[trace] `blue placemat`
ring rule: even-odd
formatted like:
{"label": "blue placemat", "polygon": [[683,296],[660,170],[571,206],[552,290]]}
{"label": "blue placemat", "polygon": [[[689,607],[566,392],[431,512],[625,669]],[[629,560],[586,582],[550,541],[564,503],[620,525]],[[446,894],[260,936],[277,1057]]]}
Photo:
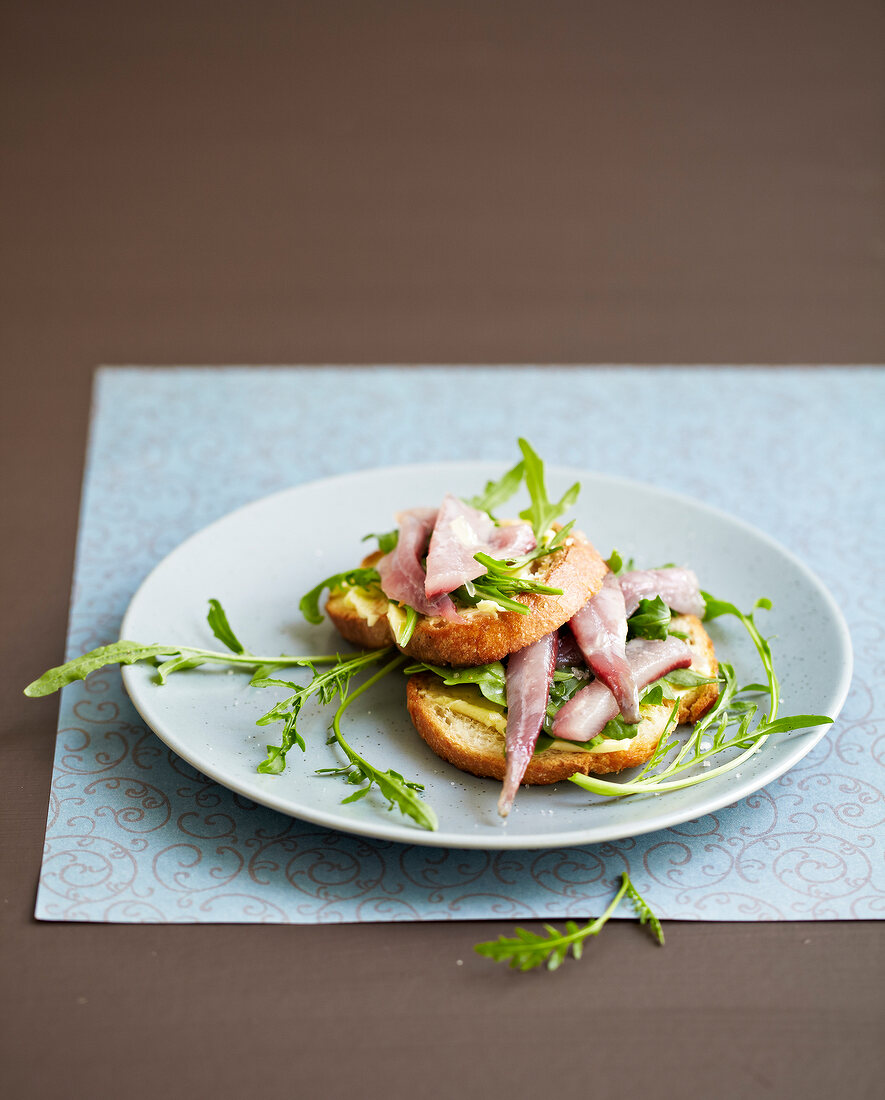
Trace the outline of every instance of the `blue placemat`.
{"label": "blue placemat", "polygon": [[44,857],[35,914],[42,919],[129,922],[321,922],[588,916],[599,912],[624,868],[661,917],[691,919],[847,919],[885,916],[885,718],[882,711],[883,614],[881,585],[884,377],[874,369],[530,368],[321,368],[281,369],[104,369],[97,376],[67,656],[116,639],[123,611],[146,572],[184,537],[244,502],[294,484],[348,470],[402,462],[510,458],[516,434],[526,435],[551,464],[569,464],[629,476],[707,500],[760,527],[802,557],[827,582],[847,617],[856,650],[856,675],[846,707],[832,731],[798,768],[734,807],[658,834],[578,849],[495,853],[438,850],[353,838],[276,814],[211,783],[169,751],[142,723],[123,692],[117,670],[101,673],[63,693]]}

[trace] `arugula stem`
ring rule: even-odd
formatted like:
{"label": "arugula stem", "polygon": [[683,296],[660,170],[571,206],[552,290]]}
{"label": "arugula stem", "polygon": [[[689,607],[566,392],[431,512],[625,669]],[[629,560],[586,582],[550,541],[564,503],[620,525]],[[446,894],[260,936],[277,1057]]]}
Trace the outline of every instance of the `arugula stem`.
{"label": "arugula stem", "polygon": [[753,640],[762,659],[766,674],[771,704],[768,722],[774,722],[779,706],[779,683],[774,673],[770,649],[767,641],[763,638],[751,616],[740,615],[741,620]]}
{"label": "arugula stem", "polygon": [[623,872],[621,884],[615,896],[601,916],[596,919],[578,933],[562,937],[563,940],[573,940],[577,938],[582,938],[586,935],[596,935],[608,921],[618,906],[621,900],[627,891],[630,881],[627,874]]}
{"label": "arugula stem", "polygon": [[[697,723],[689,736],[682,745],[677,754],[668,764],[663,774],[673,774],[680,769],[680,765],[691,749],[697,745],[706,731],[721,716],[727,715],[727,708],[737,691],[737,684],[732,672],[728,671],[724,676],[724,686],[718,697],[714,707]],[[700,759],[700,755],[696,753],[692,763]],[[640,780],[646,772],[642,772],[639,776]],[[665,737],[669,730],[665,730]]]}
{"label": "arugula stem", "polygon": [[[677,700],[673,706],[655,750],[637,777],[637,781],[643,779],[655,764],[655,761],[662,746],[666,746],[666,742],[670,735],[677,725],[679,704]],[[676,765],[692,739],[690,738],[686,745],[683,745],[679,755],[667,767],[672,767]],[[672,745],[659,757],[658,762],[666,757],[672,750]]]}
{"label": "arugula stem", "polygon": [[362,694],[391,671],[405,662],[406,658],[402,653],[398,655],[376,672],[355,690],[344,697],[332,718],[331,729],[338,744],[351,761],[361,767],[372,770],[372,766],[350,747],[340,731],[340,720],[345,710]]}
{"label": "arugula stem", "polygon": [[[738,757],[724,764],[700,774],[668,782],[656,782],[652,779],[628,783],[616,783],[578,774],[570,777],[570,781],[593,793],[616,796],[645,793],[653,793],[675,790],[699,784],[717,775],[726,773],[739,766],[756,753],[768,739],[769,735],[761,735],[754,744]],[[702,761],[705,757],[715,755],[721,748],[700,755],[691,761],[692,766]]]}
{"label": "arugula stem", "polygon": [[203,661],[212,661],[220,663],[239,665],[248,667],[252,666],[259,667],[264,666],[287,667],[316,664],[329,664],[338,662],[341,655],[295,656],[282,655],[277,657],[267,657],[244,653],[240,655],[229,653],[210,651],[189,647],[170,647],[169,653],[175,652],[199,657]]}
{"label": "arugula stem", "polygon": [[388,801],[391,809],[395,806],[405,815],[409,816],[421,827],[431,831],[438,829],[438,818],[432,807],[422,800],[417,792],[424,789],[422,785],[405,780],[403,776],[391,769],[383,771],[371,764],[351,747],[341,732],[340,721],[345,709],[362,694],[390,672],[399,667],[408,659],[405,655],[398,654],[350,694],[344,697],[333,717],[331,725],[333,737],[349,761],[351,766],[341,769],[321,769],[320,774],[344,775],[350,783],[368,782],[366,786],[344,801],[349,802],[362,798],[375,786]]}

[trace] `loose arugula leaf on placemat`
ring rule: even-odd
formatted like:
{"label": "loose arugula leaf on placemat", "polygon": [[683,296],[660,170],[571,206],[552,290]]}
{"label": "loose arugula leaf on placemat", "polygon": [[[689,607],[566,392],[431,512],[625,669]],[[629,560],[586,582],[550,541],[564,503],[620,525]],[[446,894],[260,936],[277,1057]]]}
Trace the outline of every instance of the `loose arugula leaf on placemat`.
{"label": "loose arugula leaf on placemat", "polygon": [[557,970],[566,959],[570,951],[576,960],[582,957],[584,941],[600,933],[625,895],[629,897],[641,924],[648,924],[658,943],[663,944],[664,940],[660,922],[633,886],[627,872],[623,872],[620,886],[613,900],[602,915],[582,926],[572,920],[566,921],[566,932],[561,932],[551,924],[545,924],[545,937],[518,926],[513,937],[502,936],[495,940],[476,944],[474,949],[478,954],[498,962],[507,962],[511,968],[526,971],[545,965],[548,970]]}
{"label": "loose arugula leaf on placemat", "polygon": [[147,645],[125,640],[97,648],[60,666],[48,670],[24,689],[24,694],[30,697],[40,697],[52,694],[68,684],[84,679],[92,672],[110,665],[129,665],[163,655],[176,653],[178,647],[158,644]]}

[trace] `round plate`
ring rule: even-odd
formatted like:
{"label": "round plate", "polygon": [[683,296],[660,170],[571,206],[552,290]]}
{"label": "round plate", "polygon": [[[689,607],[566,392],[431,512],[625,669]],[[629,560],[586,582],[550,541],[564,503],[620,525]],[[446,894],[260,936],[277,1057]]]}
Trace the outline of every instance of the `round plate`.
{"label": "round plate", "polygon": [[[552,787],[522,788],[506,824],[496,814],[498,783],[461,773],[435,756],[414,731],[405,708],[405,678],[396,671],[359,699],[345,714],[342,730],[353,747],[375,765],[425,784],[425,797],[439,815],[439,830],[430,834],[393,810],[378,793],[346,806],[340,800],[352,791],[340,779],[316,776],[316,769],[341,764],[340,751],[325,743],[332,709],[306,704],[298,721],[308,752],[291,749],[285,774],[271,777],[255,770],[280,727],[257,727],[254,722],[281,696],[276,690],[249,688],[246,675],[201,669],[174,675],[164,687],[156,684],[151,666],[135,665],[123,669],[124,685],[143,719],[169,747],[207,776],[261,804],[327,827],[388,840],[448,847],[495,849],[581,845],[641,834],[693,819],[733,803],[775,779],[808,753],[829,727],[774,737],[740,769],[691,788],[658,795],[605,800],[565,781]],[[122,624],[122,638],[221,648],[206,625],[207,599],[219,598],[243,644],[256,654],[329,654],[341,646],[331,625],[307,625],[298,611],[298,598],[325,577],[355,566],[367,551],[361,536],[393,527],[395,511],[436,502],[448,491],[469,497],[505,468],[492,463],[453,463],[369,470],[299,486],[252,503],[220,519],[185,541],[156,567],[134,596]],[[673,561],[694,567],[703,588],[747,611],[761,595],[773,599],[774,610],[757,614],[763,633],[773,638],[775,667],[782,684],[781,715],[804,713],[837,715],[847,694],[852,666],[850,639],[842,615],[822,583],[788,551],[750,526],[704,504],[650,486],[577,470],[554,468],[546,472],[551,499],[557,499],[575,479],[583,486],[573,515],[604,556],[614,547],[646,568]],[[762,674],[753,646],[738,621],[724,617],[708,624],[720,658],[734,664],[739,682],[758,680]],[[513,516],[528,502],[521,493],[504,510]]]}

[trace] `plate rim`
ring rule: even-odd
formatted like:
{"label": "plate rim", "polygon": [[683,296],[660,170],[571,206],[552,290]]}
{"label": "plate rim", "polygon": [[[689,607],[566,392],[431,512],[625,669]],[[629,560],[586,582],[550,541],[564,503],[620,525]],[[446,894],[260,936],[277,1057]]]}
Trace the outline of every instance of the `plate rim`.
{"label": "plate rim", "polygon": [[[411,845],[493,851],[568,848],[641,836],[694,820],[731,805],[768,785],[795,766],[833,727],[826,723],[794,736],[792,747],[760,784],[751,778],[736,788],[716,785],[707,797],[687,812],[683,809],[663,810],[634,827],[590,826],[581,831],[508,836],[503,825],[499,837],[476,836],[439,830],[431,832],[404,820],[389,824],[379,815],[377,823],[306,807],[293,811],[290,800],[231,781],[222,770],[188,752],[175,732],[162,731],[139,695],[139,666],[121,667],[123,686],[135,709],[151,731],[189,765],[227,789],[289,817],[348,834]],[[580,467],[544,463],[548,475],[596,480],[649,492],[716,517],[738,527],[785,558],[821,596],[836,624],[842,661],[834,691],[833,721],[844,706],[853,676],[854,656],[850,632],[840,607],[823,581],[793,551],[754,525],[698,498],[649,482]],[[215,527],[296,491],[362,478],[389,475],[416,475],[423,471],[468,470],[506,471],[510,464],[500,460],[470,459],[370,467],[301,482],[259,497],[226,512],[184,538],[150,569],[133,593],[120,624],[120,639],[127,638],[127,627],[142,594],[169,559]]]}

